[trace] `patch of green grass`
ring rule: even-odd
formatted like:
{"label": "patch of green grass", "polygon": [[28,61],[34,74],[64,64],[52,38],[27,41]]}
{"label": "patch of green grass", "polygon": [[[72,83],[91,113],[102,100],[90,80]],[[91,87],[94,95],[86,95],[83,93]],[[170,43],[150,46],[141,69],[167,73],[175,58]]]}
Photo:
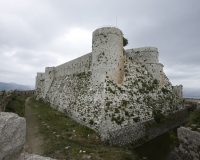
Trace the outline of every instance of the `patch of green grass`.
{"label": "patch of green grass", "polygon": [[[91,160],[96,160],[98,159],[105,160],[109,159],[126,160],[136,157],[135,152],[128,150],[128,153],[126,147],[119,147],[107,146],[103,145],[99,137],[95,131],[85,126],[83,126],[78,123],[70,118],[65,114],[58,111],[50,107],[47,103],[39,102],[32,98],[29,104],[37,114],[40,133],[44,136],[44,143],[43,148],[45,156],[46,156],[58,159],[71,159],[69,160],[83,159],[83,155],[91,156]],[[86,153],[79,153],[80,149],[86,151]],[[70,146],[70,148],[66,149],[67,146]]]}
{"label": "patch of green grass", "polygon": [[175,133],[171,130],[171,131],[168,132],[170,136],[170,140],[172,144],[171,145],[170,147],[173,148],[174,147],[178,147],[180,143],[179,139]]}
{"label": "patch of green grass", "polygon": [[159,123],[163,122],[165,119],[165,115],[160,111],[162,110],[153,110],[153,117],[156,122]]}
{"label": "patch of green grass", "polygon": [[12,99],[13,100],[9,102],[6,107],[5,112],[12,112],[17,114],[22,117],[24,117],[25,111],[25,99],[28,97],[24,95],[20,95],[22,96],[17,96]]}
{"label": "patch of green grass", "polygon": [[196,124],[200,125],[200,109],[196,109],[195,111],[190,114],[190,119],[189,117],[190,124]]}

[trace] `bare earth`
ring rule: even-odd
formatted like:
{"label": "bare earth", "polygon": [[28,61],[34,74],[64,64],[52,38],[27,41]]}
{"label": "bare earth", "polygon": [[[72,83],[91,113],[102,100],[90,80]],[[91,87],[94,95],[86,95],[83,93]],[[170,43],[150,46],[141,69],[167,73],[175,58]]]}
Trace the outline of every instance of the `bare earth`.
{"label": "bare earth", "polygon": [[29,98],[27,98],[25,104],[25,109],[26,127],[26,142],[23,148],[23,152],[28,152],[29,154],[33,154],[42,155],[43,153],[41,146],[42,146],[43,142],[43,137],[39,134],[39,130],[37,124],[38,123],[36,119],[37,114],[35,113],[34,109],[32,109],[29,105]]}

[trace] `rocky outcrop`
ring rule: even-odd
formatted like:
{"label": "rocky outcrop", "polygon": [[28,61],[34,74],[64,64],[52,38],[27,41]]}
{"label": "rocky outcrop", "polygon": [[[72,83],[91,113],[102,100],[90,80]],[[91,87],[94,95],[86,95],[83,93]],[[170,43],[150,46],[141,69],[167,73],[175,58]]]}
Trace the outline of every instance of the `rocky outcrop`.
{"label": "rocky outcrop", "polygon": [[25,118],[19,117],[17,114],[5,112],[0,112],[0,160],[56,160],[54,159],[37,155],[26,153],[20,153],[21,150],[26,140],[26,122]]}
{"label": "rocky outcrop", "polygon": [[200,133],[196,131],[192,131],[191,128],[180,127],[178,130],[178,137],[180,141],[180,144],[178,148],[175,148],[175,151],[172,152],[171,159],[174,160],[199,160],[200,158]]}
{"label": "rocky outcrop", "polygon": [[20,150],[23,146],[25,142],[26,132],[26,122],[25,118],[19,117],[17,114],[4,112],[0,112],[0,160],[2,160],[5,156],[14,154],[20,151]]}
{"label": "rocky outcrop", "polygon": [[[50,157],[45,157],[37,155],[26,153],[21,153],[19,157],[17,157],[17,160],[55,160],[57,159],[48,158]],[[12,160],[14,160],[13,158]]]}

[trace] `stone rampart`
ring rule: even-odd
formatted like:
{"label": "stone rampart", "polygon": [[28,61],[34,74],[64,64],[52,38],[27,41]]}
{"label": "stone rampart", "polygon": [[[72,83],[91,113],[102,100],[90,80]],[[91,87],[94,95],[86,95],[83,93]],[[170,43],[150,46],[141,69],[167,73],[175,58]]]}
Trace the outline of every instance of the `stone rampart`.
{"label": "stone rampart", "polygon": [[35,94],[35,90],[25,90],[23,91],[18,90],[14,91],[16,93],[14,94],[21,95],[30,95]]}
{"label": "stone rampart", "polygon": [[132,147],[136,147],[156,137],[161,135],[174,128],[179,126],[184,123],[188,121],[188,116],[189,118],[188,112],[185,110],[181,111],[179,111],[170,115],[161,123],[155,123],[155,121],[153,119],[145,122],[140,123],[121,129],[110,132],[109,143],[115,145],[122,145],[126,144],[131,143]]}
{"label": "stone rampart", "polygon": [[[62,76],[71,75],[75,73],[77,74],[78,73],[86,72],[90,71],[91,67],[92,53],[89,53],[76,59],[65,63],[60,65],[56,67],[55,68],[55,77],[58,77]],[[47,74],[47,72],[44,73]]]}
{"label": "stone rampart", "polygon": [[[115,133],[119,131],[125,136],[145,122],[154,120],[157,113],[165,116],[184,110],[177,93],[173,91],[171,83],[163,71],[163,65],[158,62],[158,52],[156,47],[147,47],[134,49],[126,51],[123,48],[123,34],[118,28],[112,27],[99,28],[93,32],[92,53],[86,55],[75,60],[56,67],[48,67],[45,71],[45,79],[42,73],[37,74],[36,99],[42,99],[50,103],[52,107],[64,112],[76,121],[93,129],[100,134],[102,141],[112,139],[116,139]],[[125,143],[118,143],[125,144],[135,140],[129,137],[129,140],[121,140]],[[84,65],[89,65],[84,69],[82,66],[82,61]],[[110,135],[113,135],[111,139]]]}

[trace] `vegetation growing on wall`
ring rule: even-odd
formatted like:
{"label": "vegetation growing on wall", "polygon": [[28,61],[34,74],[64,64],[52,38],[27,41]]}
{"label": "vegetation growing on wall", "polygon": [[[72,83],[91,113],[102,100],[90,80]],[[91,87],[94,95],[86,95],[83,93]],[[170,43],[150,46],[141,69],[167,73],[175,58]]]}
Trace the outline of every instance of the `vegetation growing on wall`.
{"label": "vegetation growing on wall", "polygon": [[190,124],[190,128],[191,127],[193,131],[199,131],[198,128],[200,128],[200,109],[199,108],[190,113],[189,122],[187,125],[188,127]]}
{"label": "vegetation growing on wall", "polygon": [[123,39],[123,45],[124,47],[128,45],[128,38],[127,40],[124,36]]}
{"label": "vegetation growing on wall", "polygon": [[162,112],[161,110],[153,110],[153,116],[154,120],[158,123],[161,123],[163,120],[164,122],[165,116]]}
{"label": "vegetation growing on wall", "polygon": [[[162,123],[165,119],[165,115],[173,113],[179,109],[179,103],[177,95],[170,89],[170,83],[160,87],[158,80],[149,75],[148,70],[142,64],[134,63],[130,64],[125,64],[124,69],[126,80],[123,85],[119,86],[111,80],[107,76],[105,81],[106,83],[106,91],[107,89],[105,101],[106,106],[110,106],[111,102],[113,107],[109,107],[106,109],[106,113],[114,112],[113,113],[111,120],[117,124],[121,125],[126,124],[127,121],[132,123],[136,123],[144,121],[148,119],[154,119],[158,123]],[[122,114],[125,119],[120,119],[118,116],[119,112],[121,116]],[[119,103],[115,102],[119,99]]]}
{"label": "vegetation growing on wall", "polygon": [[179,139],[175,133],[171,130],[172,131],[169,131],[170,140],[171,142],[171,147],[170,145],[171,148],[176,147],[178,147],[180,143]]}

